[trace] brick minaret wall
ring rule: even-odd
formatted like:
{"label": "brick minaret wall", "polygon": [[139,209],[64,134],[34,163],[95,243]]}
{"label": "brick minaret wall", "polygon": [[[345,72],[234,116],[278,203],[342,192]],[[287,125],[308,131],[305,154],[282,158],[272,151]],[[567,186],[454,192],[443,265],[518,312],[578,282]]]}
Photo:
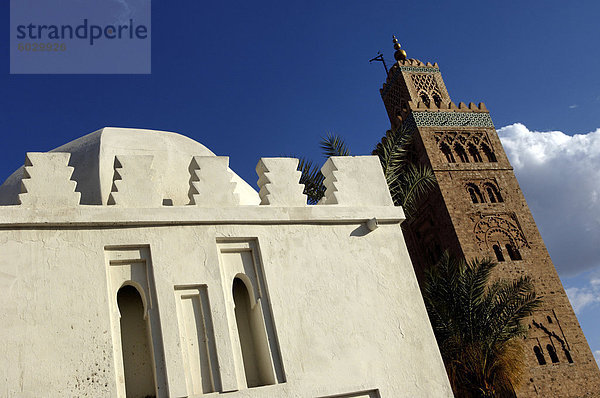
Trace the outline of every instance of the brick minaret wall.
{"label": "brick minaret wall", "polygon": [[452,103],[441,76],[438,66],[410,59],[399,61],[391,68],[381,93],[393,129],[405,123],[415,128],[414,148],[419,161],[430,166],[434,171],[439,186],[420,204],[418,214],[405,226],[407,243],[417,276],[422,280],[423,272],[446,249],[467,259],[489,257],[499,261],[494,276],[514,279],[522,275],[529,275],[535,284],[536,292],[543,297],[543,305],[528,321],[529,333],[524,342],[528,371],[524,383],[518,392],[518,397],[585,397],[600,396],[600,372],[574,313],[505,153],[485,105]]}

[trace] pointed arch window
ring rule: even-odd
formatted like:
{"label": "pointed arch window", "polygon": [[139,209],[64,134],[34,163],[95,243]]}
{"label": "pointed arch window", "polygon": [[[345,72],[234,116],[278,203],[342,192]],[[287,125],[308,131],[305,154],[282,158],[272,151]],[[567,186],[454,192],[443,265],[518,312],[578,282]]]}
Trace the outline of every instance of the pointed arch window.
{"label": "pointed arch window", "polygon": [[441,97],[438,92],[433,92],[432,95],[433,100],[435,104],[438,108],[441,106],[442,101]]}
{"label": "pointed arch window", "polygon": [[477,147],[471,143],[468,146],[468,150],[473,160],[473,162],[477,163],[482,162],[482,158]]}
{"label": "pointed arch window", "polygon": [[546,361],[541,349],[537,346],[534,346],[533,350],[539,364],[540,365],[545,365],[546,363]]}
{"label": "pointed arch window", "polygon": [[490,183],[486,183],[484,186],[488,197],[491,203],[499,203],[503,202],[503,199],[497,187],[494,185]]}
{"label": "pointed arch window", "polygon": [[489,163],[490,162],[497,162],[497,159],[494,153],[489,146],[485,144],[481,144],[482,151],[483,151]]}
{"label": "pointed arch window", "polygon": [[566,358],[569,363],[573,363],[573,360],[569,351],[566,347],[563,347],[563,350]]}
{"label": "pointed arch window", "polygon": [[553,363],[558,363],[559,361],[557,354],[554,348],[551,344],[548,344],[547,347],[546,347],[552,362]]}
{"label": "pointed arch window", "polygon": [[473,204],[474,203],[483,203],[485,202],[482,194],[477,185],[469,183],[468,185],[467,183],[467,190],[471,198]]}
{"label": "pointed arch window", "polygon": [[443,143],[440,145],[440,149],[445,156],[448,163],[455,163],[456,161],[452,152],[450,148],[446,143]]}
{"label": "pointed arch window", "polygon": [[498,243],[493,245],[493,250],[495,254],[496,258],[498,262],[504,262],[505,260],[501,249]]}
{"label": "pointed arch window", "polygon": [[425,92],[421,91],[419,95],[421,99],[421,100],[426,107],[429,107],[430,105],[430,100],[429,95]]}
{"label": "pointed arch window", "polygon": [[461,162],[464,163],[469,163],[469,159],[465,150],[463,146],[457,143],[454,145],[454,149],[457,154],[458,155]]}
{"label": "pointed arch window", "polygon": [[510,259],[510,260],[515,261],[521,260],[522,258],[517,248],[511,244],[506,244],[505,246]]}
{"label": "pointed arch window", "polygon": [[491,187],[487,186],[486,189],[489,199],[491,203],[496,203],[497,201],[496,197]]}

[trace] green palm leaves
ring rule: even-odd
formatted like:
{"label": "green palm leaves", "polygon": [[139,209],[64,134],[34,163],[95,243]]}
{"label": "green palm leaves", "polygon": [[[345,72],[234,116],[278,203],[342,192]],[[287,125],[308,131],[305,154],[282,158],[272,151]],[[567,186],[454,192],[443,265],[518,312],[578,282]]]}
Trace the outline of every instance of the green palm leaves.
{"label": "green palm leaves", "polygon": [[[413,135],[411,130],[403,125],[395,131],[389,130],[371,154],[378,156],[395,205],[403,207],[407,218],[415,214],[418,202],[425,195],[434,187],[436,182],[433,172],[429,167],[416,164],[411,149]],[[315,204],[323,197],[325,190],[323,183],[324,178],[319,169],[311,162],[301,157],[298,169],[302,172],[300,183],[305,185],[304,193],[308,196],[309,204]],[[320,147],[326,157],[335,156],[350,156],[351,152],[341,137],[329,132],[320,142]]]}
{"label": "green palm leaves", "polygon": [[467,261],[451,257],[446,251],[437,264],[427,271],[423,292],[424,300],[453,389],[457,396],[472,397],[507,397],[514,396],[514,389],[518,385],[525,366],[521,344],[517,338],[527,334],[522,321],[542,303],[536,295],[531,280],[525,276],[513,281],[499,279],[489,283],[495,263],[488,259]]}

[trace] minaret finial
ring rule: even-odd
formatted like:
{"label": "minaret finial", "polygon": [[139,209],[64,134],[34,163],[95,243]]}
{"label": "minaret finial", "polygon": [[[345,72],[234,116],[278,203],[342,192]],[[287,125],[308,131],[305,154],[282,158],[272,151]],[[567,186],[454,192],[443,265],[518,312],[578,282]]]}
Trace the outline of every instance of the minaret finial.
{"label": "minaret finial", "polygon": [[395,49],[396,50],[394,54],[394,58],[398,61],[404,60],[408,57],[405,51],[401,49],[401,47],[395,35],[393,35],[394,50]]}

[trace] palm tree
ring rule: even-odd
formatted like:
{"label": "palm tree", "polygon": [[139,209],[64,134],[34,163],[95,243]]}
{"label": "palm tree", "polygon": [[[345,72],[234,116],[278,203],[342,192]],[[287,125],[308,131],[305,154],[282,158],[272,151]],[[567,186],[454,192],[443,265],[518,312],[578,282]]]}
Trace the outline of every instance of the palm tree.
{"label": "palm tree", "polygon": [[[399,129],[388,130],[371,154],[378,156],[395,205],[404,207],[403,208],[408,219],[415,213],[418,201],[430,191],[435,184],[435,177],[431,168],[416,164],[411,149],[412,144],[413,130],[403,124]],[[298,169],[302,172],[300,183],[305,185],[304,193],[308,196],[309,204],[315,204],[324,196],[325,190],[323,184],[324,178],[317,165],[301,157]],[[351,156],[350,150],[339,135],[329,133],[320,141],[320,146],[325,156]]]}
{"label": "palm tree", "polygon": [[536,295],[531,280],[526,276],[514,281],[498,279],[490,283],[490,276],[496,263],[488,259],[479,260],[475,259],[469,262],[454,258],[445,252],[437,264],[427,271],[422,292],[425,303],[455,396],[466,397],[512,397],[521,380],[525,368],[523,348],[519,338],[525,336],[526,330],[523,322],[542,302]]}

